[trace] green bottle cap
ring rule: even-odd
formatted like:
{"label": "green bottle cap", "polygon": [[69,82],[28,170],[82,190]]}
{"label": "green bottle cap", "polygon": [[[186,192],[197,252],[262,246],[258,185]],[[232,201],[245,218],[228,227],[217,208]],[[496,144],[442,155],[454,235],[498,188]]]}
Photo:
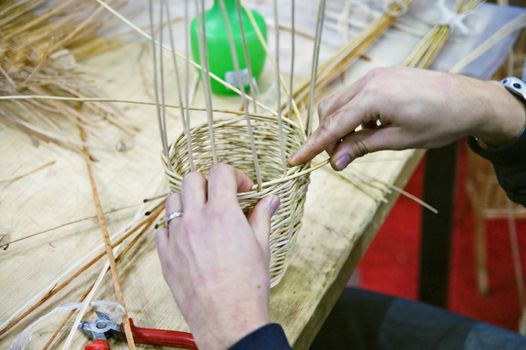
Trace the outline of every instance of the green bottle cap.
{"label": "green bottle cap", "polygon": [[[236,0],[223,0],[231,28],[240,69],[236,74],[232,57],[229,41],[219,0],[215,0],[213,6],[205,12],[206,36],[210,71],[229,83],[239,88],[239,80],[246,92],[250,89],[249,80],[237,10]],[[254,78],[258,79],[264,68],[266,53],[246,12],[251,11],[258,27],[263,36],[267,41],[267,30],[265,21],[262,15],[255,11],[242,7],[242,15],[251,69]],[[197,29],[199,24],[200,15],[193,18],[191,25],[191,39],[193,60],[200,64],[199,43],[198,39],[200,34]],[[235,92],[211,78],[211,88],[214,93],[221,94],[235,94]]]}

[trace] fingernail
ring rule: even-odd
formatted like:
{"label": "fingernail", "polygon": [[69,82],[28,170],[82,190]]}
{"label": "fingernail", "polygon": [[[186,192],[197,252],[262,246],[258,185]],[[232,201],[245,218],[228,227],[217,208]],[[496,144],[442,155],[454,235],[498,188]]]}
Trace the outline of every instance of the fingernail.
{"label": "fingernail", "polygon": [[292,154],[288,159],[288,164],[290,165],[294,165],[294,160],[296,156],[296,153]]}
{"label": "fingernail", "polygon": [[337,169],[340,170],[341,170],[347,166],[350,163],[351,159],[349,155],[346,154],[338,158],[335,164]]}
{"label": "fingernail", "polygon": [[273,196],[273,197],[270,204],[271,214],[273,215],[276,211],[280,205],[280,201],[279,197],[275,196]]}

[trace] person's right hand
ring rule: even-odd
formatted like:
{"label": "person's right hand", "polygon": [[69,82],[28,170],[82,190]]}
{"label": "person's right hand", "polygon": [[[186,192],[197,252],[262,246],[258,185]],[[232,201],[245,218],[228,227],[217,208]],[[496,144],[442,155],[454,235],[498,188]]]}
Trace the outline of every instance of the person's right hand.
{"label": "person's right hand", "polygon": [[[409,68],[394,67],[390,68],[376,68],[340,92],[322,101],[319,105],[320,126],[309,138],[300,150],[290,157],[289,164],[298,165],[309,161],[325,149],[331,157],[331,165],[336,170],[342,170],[353,160],[368,153],[381,150],[398,150],[412,148],[433,148],[443,146],[465,135],[475,135],[491,146],[504,144],[514,139],[523,128],[526,118],[524,106],[499,83],[482,81],[462,76]],[[356,130],[361,125],[362,129]]]}

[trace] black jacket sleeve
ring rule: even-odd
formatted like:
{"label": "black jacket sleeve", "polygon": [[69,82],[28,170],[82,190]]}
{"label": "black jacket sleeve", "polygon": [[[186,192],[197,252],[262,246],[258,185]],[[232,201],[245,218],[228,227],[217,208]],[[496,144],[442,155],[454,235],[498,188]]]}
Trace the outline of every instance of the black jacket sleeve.
{"label": "black jacket sleeve", "polygon": [[229,350],[292,350],[288,342],[285,334],[282,328],[279,324],[273,323],[264,326],[247,335],[232,346]]}
{"label": "black jacket sleeve", "polygon": [[476,153],[492,162],[499,182],[511,200],[520,204],[526,207],[526,129],[514,142],[495,148],[482,148],[473,137],[469,137],[468,142],[471,149]]}

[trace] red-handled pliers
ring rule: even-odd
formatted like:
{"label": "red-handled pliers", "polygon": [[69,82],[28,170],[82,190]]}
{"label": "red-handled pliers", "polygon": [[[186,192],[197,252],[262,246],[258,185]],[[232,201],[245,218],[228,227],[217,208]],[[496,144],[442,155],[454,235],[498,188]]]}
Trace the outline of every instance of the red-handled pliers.
{"label": "red-handled pliers", "polygon": [[[198,349],[192,335],[186,332],[157,329],[140,328],[135,326],[133,320],[129,318],[130,324],[134,341],[138,344],[165,346],[196,350]],[[124,338],[124,333],[123,326],[115,322],[105,313],[97,311],[97,320],[93,322],[81,322],[79,327],[82,331],[93,339],[93,342],[85,346],[84,350],[111,350],[107,339],[113,336]]]}

